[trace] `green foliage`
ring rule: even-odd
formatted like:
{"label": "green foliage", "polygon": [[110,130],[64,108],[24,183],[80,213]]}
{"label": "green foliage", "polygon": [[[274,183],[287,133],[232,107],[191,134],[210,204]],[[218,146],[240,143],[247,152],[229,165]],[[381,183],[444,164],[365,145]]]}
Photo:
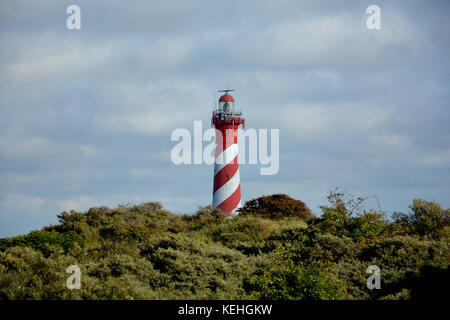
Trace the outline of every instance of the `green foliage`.
{"label": "green foliage", "polygon": [[387,233],[388,223],[385,219],[385,213],[380,210],[376,211],[372,209],[366,210],[362,205],[368,198],[359,197],[355,198],[351,197],[346,199],[346,193],[335,190],[330,192],[327,198],[330,204],[327,206],[320,206],[322,213],[321,218],[317,220],[317,224],[323,232],[329,233],[341,237],[348,237],[358,242],[372,242],[376,241]]}
{"label": "green foliage", "polygon": [[65,281],[66,277],[63,270],[60,266],[68,266],[74,263],[75,259],[69,256],[62,256],[56,249],[53,258],[45,258],[41,252],[37,252],[30,248],[13,247],[8,249],[4,252],[0,252],[0,299],[68,299],[72,298],[72,292],[65,287]]}
{"label": "green foliage", "polygon": [[450,224],[450,209],[444,210],[440,205],[440,204],[434,201],[428,201],[421,199],[414,199],[413,204],[409,207],[411,211],[409,214],[399,213],[395,213],[394,216],[396,223],[406,228],[410,234],[416,234],[421,236],[425,236],[433,238],[439,238],[443,236],[448,236],[448,231]]}
{"label": "green foliage", "polygon": [[33,231],[26,235],[21,235],[16,237],[10,238],[5,238],[0,240],[0,251],[5,251],[6,248],[18,246],[21,247],[27,247],[35,249],[43,253],[47,257],[49,256],[51,251],[49,247],[50,245],[61,247],[66,252],[73,248],[75,243],[78,243],[79,245],[83,245],[82,237],[77,236],[74,232],[62,233],[56,232],[55,230],[47,231],[43,230],[41,231]]}
{"label": "green foliage", "polygon": [[259,299],[304,300],[333,300],[345,298],[345,292],[344,285],[337,279],[332,277],[329,271],[331,264],[318,260],[314,260],[307,263],[295,263],[287,254],[281,254],[281,258],[277,259],[278,263],[267,268],[264,272],[252,294],[253,297]]}
{"label": "green foliage", "polygon": [[[424,276],[423,272],[429,267],[436,269],[448,270],[450,261],[450,249],[448,241],[444,240],[421,240],[415,237],[403,236],[401,237],[397,236],[392,238],[386,239],[370,245],[362,249],[358,257],[360,261],[379,266],[382,270],[383,288],[382,292],[373,291],[372,295],[376,298],[388,294],[395,294],[401,288],[407,289],[410,293],[415,290],[417,284]],[[433,283],[429,282],[428,284],[430,288],[438,288],[444,278]]]}
{"label": "green foliage", "polygon": [[185,217],[186,221],[190,222],[188,229],[192,231],[200,230],[204,228],[212,226],[219,222],[224,221],[225,219],[230,217],[230,215],[223,213],[220,209],[214,208],[211,205],[203,207],[200,207],[195,215],[191,217]]}
{"label": "green foliage", "polygon": [[[412,214],[399,217],[392,223],[385,219],[382,210],[364,209],[365,198],[353,198],[334,190],[328,197],[329,205],[321,207],[322,217],[314,218],[303,202],[281,195],[263,197],[247,202],[240,215],[233,217],[209,206],[199,208],[195,215],[176,215],[166,210],[157,201],[136,205],[123,205],[116,208],[98,207],[82,212],[63,212],[58,217],[60,223],[25,235],[0,240],[0,299],[289,299],[413,299],[434,298],[432,288],[448,283],[450,248],[448,234],[448,210],[443,210],[437,203],[415,200],[411,207]],[[371,264],[381,267],[382,289],[370,291],[366,286],[366,270]],[[66,267],[76,264],[82,272],[81,290],[68,290]]]}
{"label": "green foliage", "polygon": [[284,194],[273,194],[275,195],[261,197],[246,202],[244,206],[238,211],[242,215],[250,215],[273,219],[278,219],[286,217],[296,217],[305,220],[313,218],[313,216],[311,212],[304,202],[292,198]]}
{"label": "green foliage", "polygon": [[335,262],[337,263],[343,260],[355,259],[362,248],[356,244],[348,238],[343,238],[328,234],[317,234],[317,240],[312,248],[311,257],[317,259],[323,259],[327,261]]}
{"label": "green foliage", "polygon": [[238,216],[232,219],[226,219],[211,226],[206,232],[206,233],[213,241],[221,244],[229,248],[236,249],[246,254],[257,254],[264,248],[264,240],[270,235],[273,230],[273,226],[266,220],[257,218],[242,216]]}
{"label": "green foliage", "polygon": [[191,297],[214,299],[236,299],[244,295],[243,280],[249,274],[251,266],[247,257],[240,253],[214,244],[208,244],[201,240],[190,237],[177,235],[169,235],[162,238],[151,239],[141,247],[141,255],[147,258],[158,271],[164,275],[159,284],[165,287],[169,298],[193,298]]}
{"label": "green foliage", "polygon": [[47,259],[40,253],[28,248],[14,247],[0,253],[0,299],[41,299],[45,300],[62,299],[154,299],[159,298],[158,294],[145,282],[155,274],[150,264],[143,259],[136,260],[126,256],[114,256],[110,258],[106,258],[80,266],[82,274],[81,290],[69,290],[66,286],[66,279],[70,275],[64,272],[68,266],[75,264],[79,265],[78,261],[70,255],[63,255],[58,249],[53,249],[51,254]]}

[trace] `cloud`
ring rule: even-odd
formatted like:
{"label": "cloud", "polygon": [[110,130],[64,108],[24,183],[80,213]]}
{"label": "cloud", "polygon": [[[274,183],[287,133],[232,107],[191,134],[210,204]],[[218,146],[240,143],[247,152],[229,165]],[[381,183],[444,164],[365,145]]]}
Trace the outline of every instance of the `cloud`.
{"label": "cloud", "polygon": [[155,135],[166,131],[171,128],[175,128],[182,123],[186,116],[184,113],[172,114],[164,114],[156,112],[147,112],[140,114],[122,114],[112,115],[107,119],[101,121],[101,126],[106,130],[112,130],[121,133],[133,133],[149,135]]}
{"label": "cloud", "polygon": [[409,137],[405,135],[393,133],[387,133],[375,135],[371,138],[372,146],[375,147],[376,152],[384,154],[391,152],[403,152],[412,145],[412,143]]}
{"label": "cloud", "polygon": [[40,215],[41,207],[45,204],[46,200],[40,197],[39,197],[17,193],[13,193],[5,195],[0,203],[0,211],[2,215],[22,214],[31,215]]}
{"label": "cloud", "polygon": [[220,95],[215,90],[233,87],[237,105],[242,107],[248,128],[280,128],[280,172],[274,176],[259,177],[259,166],[243,165],[240,173],[244,201],[262,194],[285,192],[304,201],[313,209],[323,202],[327,191],[339,186],[355,193],[378,194],[384,207],[390,211],[406,209],[410,197],[433,197],[449,207],[449,117],[448,80],[449,22],[445,15],[449,5],[440,2],[433,7],[418,1],[381,2],[382,30],[374,32],[366,29],[366,4],[353,1],[232,1],[221,3],[202,0],[167,2],[134,1],[133,6],[81,0],[82,30],[66,30],[66,4],[48,0],[37,4],[19,0],[2,2],[0,6],[0,172],[0,235],[22,232],[56,221],[55,216],[62,210],[84,210],[96,205],[114,206],[126,202],[162,201],[165,206],[178,212],[194,212],[198,206],[210,203],[213,167],[209,166],[176,166],[170,162],[170,132],[178,127],[193,131],[193,120],[203,120],[203,129],[209,128],[213,101]]}
{"label": "cloud", "polygon": [[405,19],[398,15],[393,15],[389,27],[376,32],[370,32],[361,25],[365,21],[356,15],[345,13],[337,15],[327,15],[295,21],[280,22],[270,25],[254,34],[250,34],[241,41],[239,45],[233,47],[232,53],[242,60],[255,62],[259,64],[282,67],[320,66],[354,68],[378,65],[391,64],[403,55],[410,53],[409,49],[417,45],[419,31],[415,30]]}
{"label": "cloud", "polygon": [[135,178],[138,179],[144,179],[146,178],[155,176],[156,172],[154,169],[150,168],[140,169],[142,168],[134,168],[130,170],[130,175]]}
{"label": "cloud", "polygon": [[25,79],[27,80],[58,76],[63,77],[69,77],[73,75],[79,75],[96,68],[103,64],[106,64],[112,53],[112,48],[107,46],[102,46],[81,45],[69,47],[67,42],[63,49],[64,43],[53,44],[54,51],[50,51],[48,46],[44,43],[40,43],[36,48],[41,48],[42,44],[47,50],[38,51],[34,50],[27,55],[21,57],[18,61],[14,62],[9,66],[9,70],[13,78],[18,79]]}
{"label": "cloud", "polygon": [[178,127],[192,126],[194,120],[198,119],[205,116],[205,111],[212,109],[206,105],[203,109],[201,105],[205,105],[204,96],[209,94],[209,91],[204,84],[194,81],[175,79],[162,79],[152,82],[147,82],[143,84],[135,84],[131,83],[120,85],[114,85],[111,89],[112,94],[111,103],[105,113],[99,114],[95,119],[96,126],[102,130],[107,132],[140,134],[148,136],[160,135],[164,133],[170,138],[170,132]]}
{"label": "cloud", "polygon": [[109,205],[116,206],[119,204],[144,202],[143,201],[142,197],[135,195],[115,194],[111,195],[117,200],[113,201],[110,200],[110,195],[106,196],[102,195],[95,196],[85,195],[79,195],[63,198],[49,198],[40,197],[28,194],[18,193],[10,193],[3,197],[3,198],[0,202],[1,215],[6,216],[17,214],[34,217],[48,218],[54,220],[57,214],[63,211],[68,211],[72,210],[79,211],[83,211],[95,206],[100,206]]}
{"label": "cloud", "polygon": [[119,36],[113,40],[106,38],[94,39],[70,36],[53,32],[47,32],[39,34],[26,35],[21,42],[16,39],[24,35],[16,33],[1,36],[2,41],[10,43],[9,54],[4,58],[9,62],[2,77],[16,80],[27,81],[39,80],[54,81],[74,78],[81,79],[85,77],[101,79],[116,77],[122,78],[128,74],[130,66],[138,66],[140,70],[135,75],[141,72],[151,72],[157,70],[175,69],[184,64],[199,45],[199,40],[191,35],[180,37],[166,36],[162,35],[149,41],[143,41],[135,36]]}
{"label": "cloud", "polygon": [[166,37],[151,43],[146,43],[139,47],[136,54],[137,58],[141,60],[145,66],[152,68],[163,68],[167,70],[167,68],[173,68],[178,66],[187,60],[197,46],[196,40],[190,37]]}
{"label": "cloud", "polygon": [[450,149],[446,149],[448,150],[443,150],[439,152],[435,152],[432,154],[428,154],[420,156],[416,159],[416,163],[421,166],[434,168],[445,167],[450,167]]}
{"label": "cloud", "polygon": [[99,150],[91,146],[75,143],[63,143],[44,137],[34,135],[20,134],[11,135],[11,133],[0,137],[0,156],[15,159],[20,158],[39,159],[58,158],[63,159],[69,156],[75,156],[78,158],[90,158],[98,154]]}
{"label": "cloud", "polygon": [[377,128],[382,126],[384,122],[389,119],[391,112],[390,107],[360,104],[354,103],[324,105],[326,104],[299,104],[289,104],[278,108],[276,114],[271,117],[271,122],[273,126],[278,126],[286,131],[291,138],[301,141],[319,141],[328,137],[336,135],[360,134],[370,132]]}
{"label": "cloud", "polygon": [[68,210],[82,211],[87,209],[96,205],[101,205],[98,200],[94,197],[86,195],[81,195],[83,196],[79,196],[67,199],[53,200],[54,205],[58,210],[59,211],[70,211]]}

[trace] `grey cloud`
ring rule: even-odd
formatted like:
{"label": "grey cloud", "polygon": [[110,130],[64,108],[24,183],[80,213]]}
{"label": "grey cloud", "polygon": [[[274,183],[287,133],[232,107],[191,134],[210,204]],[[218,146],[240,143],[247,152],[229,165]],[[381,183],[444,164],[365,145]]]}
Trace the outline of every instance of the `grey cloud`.
{"label": "grey cloud", "polygon": [[234,1],[222,2],[200,1],[134,1],[132,6],[117,2],[79,0],[77,4],[82,8],[82,31],[70,31],[65,28],[66,8],[71,1],[5,1],[0,4],[0,180],[0,237],[25,232],[56,221],[55,215],[62,210],[83,210],[96,205],[115,205],[128,202],[161,201],[168,208],[177,212],[193,212],[197,206],[211,203],[212,166],[175,166],[170,162],[171,130],[182,127],[192,130],[193,120],[202,120],[204,129],[209,127],[213,98],[218,98],[217,90],[229,85],[238,90],[234,95],[238,105],[243,106],[248,128],[280,128],[280,172],[274,176],[259,176],[259,166],[244,165],[240,168],[243,200],[270,193],[284,192],[303,200],[314,210],[325,201],[326,192],[338,186],[357,194],[376,194],[387,211],[405,210],[413,197],[434,198],[449,208],[449,79],[448,53],[450,40],[447,2],[379,1],[382,12],[382,30],[373,33],[365,28],[366,4],[359,1]]}

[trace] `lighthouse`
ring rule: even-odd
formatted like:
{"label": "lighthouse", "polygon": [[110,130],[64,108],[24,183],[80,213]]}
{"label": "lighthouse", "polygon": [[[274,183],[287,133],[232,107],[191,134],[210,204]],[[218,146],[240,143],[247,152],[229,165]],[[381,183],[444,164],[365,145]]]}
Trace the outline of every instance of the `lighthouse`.
{"label": "lighthouse", "polygon": [[214,208],[218,208],[227,213],[236,213],[236,211],[241,205],[241,193],[239,169],[238,156],[238,131],[239,125],[245,126],[245,119],[241,117],[243,112],[239,112],[235,109],[234,98],[228,93],[235,90],[218,90],[224,93],[220,98],[218,106],[213,112],[212,121],[212,125],[216,130],[216,147],[214,167],[213,199],[212,204]]}

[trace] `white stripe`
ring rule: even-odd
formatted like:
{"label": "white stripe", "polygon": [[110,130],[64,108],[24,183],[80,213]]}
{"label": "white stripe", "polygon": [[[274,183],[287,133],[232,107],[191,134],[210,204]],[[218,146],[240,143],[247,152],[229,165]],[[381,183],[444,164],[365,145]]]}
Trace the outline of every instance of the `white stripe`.
{"label": "white stripe", "polygon": [[238,144],[232,144],[219,155],[215,160],[214,171],[214,175],[224,167],[228,164],[233,161],[233,160],[238,154]]}
{"label": "white stripe", "polygon": [[240,182],[239,170],[237,170],[234,176],[213,194],[213,207],[217,207],[219,205],[233,194],[238,187]]}

